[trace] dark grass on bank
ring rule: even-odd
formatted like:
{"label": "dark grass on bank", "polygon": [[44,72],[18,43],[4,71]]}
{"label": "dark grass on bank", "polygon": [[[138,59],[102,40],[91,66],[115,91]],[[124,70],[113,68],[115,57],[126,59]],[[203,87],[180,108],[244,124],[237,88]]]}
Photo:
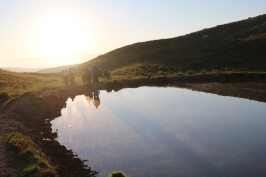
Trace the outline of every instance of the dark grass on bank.
{"label": "dark grass on bank", "polygon": [[30,138],[19,133],[13,133],[8,137],[7,142],[10,148],[11,149],[17,152],[23,162],[26,164],[20,176],[23,177],[27,177],[31,176],[38,177],[54,177],[58,176],[55,170],[55,167],[52,165],[50,163],[46,158],[44,154],[39,150],[34,142]]}

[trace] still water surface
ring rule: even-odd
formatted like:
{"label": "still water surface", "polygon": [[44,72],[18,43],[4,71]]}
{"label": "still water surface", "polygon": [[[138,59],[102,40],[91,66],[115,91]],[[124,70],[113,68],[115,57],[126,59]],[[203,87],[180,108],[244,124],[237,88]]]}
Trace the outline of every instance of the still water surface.
{"label": "still water surface", "polygon": [[231,97],[227,97],[184,89],[176,88],[141,87],[136,89],[123,89],[117,92],[111,92],[101,91],[99,97],[101,102],[94,103],[98,105],[97,110],[91,98],[83,95],[77,96],[74,100],[68,99],[66,108],[62,109],[62,116],[52,121],[53,131],[59,129],[58,141],[78,154],[81,159],[88,159],[87,165],[100,172],[99,177],[107,176],[109,172],[118,169],[134,177],[160,177],[165,176],[169,177],[204,176],[266,176],[266,103]]}

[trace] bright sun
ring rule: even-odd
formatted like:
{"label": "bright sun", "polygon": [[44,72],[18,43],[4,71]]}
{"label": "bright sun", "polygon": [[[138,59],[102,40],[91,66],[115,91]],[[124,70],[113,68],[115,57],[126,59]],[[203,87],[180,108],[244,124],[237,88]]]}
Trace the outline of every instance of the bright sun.
{"label": "bright sun", "polygon": [[45,18],[42,22],[38,28],[37,37],[37,47],[40,54],[52,57],[58,57],[56,58],[65,57],[80,53],[84,53],[89,46],[88,31],[86,31],[85,25],[79,19],[72,15],[69,15],[65,13],[55,13]]}

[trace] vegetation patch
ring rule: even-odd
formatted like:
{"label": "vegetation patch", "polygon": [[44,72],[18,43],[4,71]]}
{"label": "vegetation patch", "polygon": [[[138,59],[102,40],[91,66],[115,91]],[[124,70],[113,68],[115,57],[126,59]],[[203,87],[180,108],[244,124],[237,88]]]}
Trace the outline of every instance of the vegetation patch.
{"label": "vegetation patch", "polygon": [[9,94],[6,92],[0,92],[0,101],[4,101],[8,99],[9,98]]}
{"label": "vegetation patch", "polygon": [[57,130],[53,132],[51,132],[51,135],[54,137],[52,138],[57,138],[58,136],[58,131]]}
{"label": "vegetation patch", "polygon": [[17,98],[15,97],[13,97],[9,99],[3,104],[2,108],[6,108],[7,107],[16,101]]}
{"label": "vegetation patch", "polygon": [[35,93],[31,93],[29,97],[31,100],[44,100],[44,97],[42,96],[38,93],[34,92]]}
{"label": "vegetation patch", "polygon": [[25,136],[20,133],[14,133],[8,136],[7,142],[11,149],[15,150],[17,153],[26,164],[26,166],[23,170],[21,176],[24,177],[34,176],[35,177],[41,177],[45,176],[54,177],[58,176],[55,170],[55,167],[51,165],[44,155],[37,147],[35,143],[29,137]]}
{"label": "vegetation patch", "polygon": [[[42,91],[45,90],[53,90],[54,88],[58,88],[62,86],[63,84],[62,77],[59,73],[49,74],[27,73],[19,73],[11,72],[0,69],[0,102],[2,102],[2,104],[6,102],[11,102],[8,100],[11,100],[16,99],[25,94],[37,93]],[[37,97],[33,95],[32,97]]]}
{"label": "vegetation patch", "polygon": [[111,172],[108,176],[109,177],[129,177],[121,171],[113,171],[115,172]]}

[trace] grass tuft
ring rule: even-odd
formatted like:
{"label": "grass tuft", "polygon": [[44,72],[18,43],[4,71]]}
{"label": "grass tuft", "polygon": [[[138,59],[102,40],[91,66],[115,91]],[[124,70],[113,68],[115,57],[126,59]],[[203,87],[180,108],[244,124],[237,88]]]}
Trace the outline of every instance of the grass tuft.
{"label": "grass tuft", "polygon": [[8,136],[7,143],[11,149],[14,149],[23,160],[26,164],[26,167],[23,169],[22,174],[23,177],[27,177],[32,176],[36,177],[43,176],[56,177],[57,175],[55,169],[46,159],[43,154],[37,147],[35,143],[29,137],[25,136],[20,133],[14,133]]}
{"label": "grass tuft", "polygon": [[121,171],[113,171],[115,172],[111,172],[108,176],[109,177],[126,177],[128,176]]}
{"label": "grass tuft", "polygon": [[58,131],[55,131],[50,133],[56,138],[58,137]]}
{"label": "grass tuft", "polygon": [[41,168],[36,164],[32,165],[31,165],[23,169],[24,176],[39,176],[40,173],[41,175]]}

